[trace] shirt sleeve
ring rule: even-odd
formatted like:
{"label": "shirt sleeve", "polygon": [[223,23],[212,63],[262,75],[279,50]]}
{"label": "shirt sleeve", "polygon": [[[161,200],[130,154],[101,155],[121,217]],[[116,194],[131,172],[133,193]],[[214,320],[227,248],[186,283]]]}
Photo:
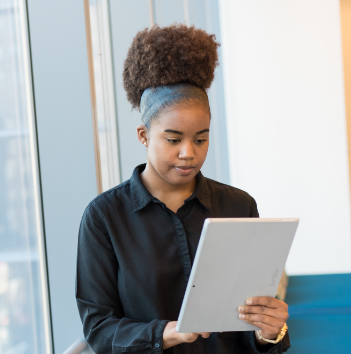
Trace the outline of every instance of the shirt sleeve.
{"label": "shirt sleeve", "polygon": [[117,281],[119,264],[106,229],[94,207],[90,204],[84,212],[79,230],[77,264],[76,283],[76,298],[79,312],[83,325],[83,329],[85,338],[95,353],[102,354],[114,354],[127,352],[148,354],[153,353],[162,353],[163,335],[164,328],[168,321],[155,319],[148,323],[138,321],[125,317],[122,304],[119,297]]}
{"label": "shirt sleeve", "polygon": [[259,217],[259,213],[257,208],[257,204],[254,198],[251,197],[250,213],[250,217]]}
{"label": "shirt sleeve", "polygon": [[255,339],[255,331],[248,331],[246,332],[240,332],[237,341],[238,352],[242,353],[253,354],[281,354],[287,351],[290,347],[290,343],[288,331],[285,335],[283,339],[279,343],[275,344],[257,345]]}

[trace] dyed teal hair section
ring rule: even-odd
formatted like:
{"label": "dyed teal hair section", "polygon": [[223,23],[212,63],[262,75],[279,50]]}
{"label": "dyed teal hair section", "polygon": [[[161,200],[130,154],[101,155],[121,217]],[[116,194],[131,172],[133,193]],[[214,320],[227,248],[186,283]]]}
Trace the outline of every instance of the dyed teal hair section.
{"label": "dyed teal hair section", "polygon": [[147,128],[150,128],[151,121],[157,118],[162,111],[177,104],[197,101],[205,106],[210,111],[208,96],[205,90],[189,83],[181,83],[179,84],[175,84],[148,88],[143,92],[140,103],[140,111],[142,115],[142,121]]}

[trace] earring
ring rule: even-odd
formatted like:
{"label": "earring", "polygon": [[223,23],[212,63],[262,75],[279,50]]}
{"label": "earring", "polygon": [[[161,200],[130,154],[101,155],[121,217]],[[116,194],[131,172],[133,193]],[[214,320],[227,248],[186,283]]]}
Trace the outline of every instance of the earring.
{"label": "earring", "polygon": [[142,143],[146,146],[147,143],[146,142]]}

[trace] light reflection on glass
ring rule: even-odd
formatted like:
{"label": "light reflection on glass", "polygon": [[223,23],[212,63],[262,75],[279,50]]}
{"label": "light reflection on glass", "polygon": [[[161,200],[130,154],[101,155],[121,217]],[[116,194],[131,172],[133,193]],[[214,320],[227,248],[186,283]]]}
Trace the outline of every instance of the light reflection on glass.
{"label": "light reflection on glass", "polygon": [[118,148],[117,123],[114,88],[111,40],[110,35],[109,12],[108,0],[89,0],[90,26],[91,30],[92,52],[94,71],[96,106],[97,119],[101,168],[102,184],[102,190],[105,191],[119,184],[120,180],[119,155]]}
{"label": "light reflection on glass", "polygon": [[45,268],[42,242],[40,201],[36,158],[30,72],[25,4],[25,0],[1,0],[0,5],[0,354],[46,354],[51,352]]}

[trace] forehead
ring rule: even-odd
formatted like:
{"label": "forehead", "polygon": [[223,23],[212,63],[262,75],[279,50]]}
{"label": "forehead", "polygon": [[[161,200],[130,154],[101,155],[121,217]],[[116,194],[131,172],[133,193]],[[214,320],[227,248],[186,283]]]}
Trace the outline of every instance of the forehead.
{"label": "forehead", "polygon": [[208,109],[201,104],[179,104],[174,106],[173,106],[160,113],[159,117],[153,122],[152,126],[159,130],[163,131],[167,129],[177,130],[186,133],[186,132],[199,131],[206,129],[209,129],[210,123],[210,113]]}

